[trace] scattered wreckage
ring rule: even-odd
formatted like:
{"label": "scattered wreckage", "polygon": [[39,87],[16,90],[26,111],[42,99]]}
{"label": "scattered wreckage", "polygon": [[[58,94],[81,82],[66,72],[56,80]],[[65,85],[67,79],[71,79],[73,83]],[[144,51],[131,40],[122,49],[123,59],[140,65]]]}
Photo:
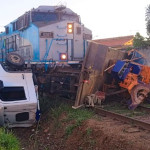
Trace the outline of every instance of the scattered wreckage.
{"label": "scattered wreckage", "polygon": [[[128,91],[131,96],[132,101],[129,106],[130,109],[135,109],[138,105],[144,101],[150,91],[150,76],[149,78],[150,71],[150,67],[146,65],[140,64],[134,61],[141,57],[133,58],[133,57],[129,59],[126,51],[120,51],[110,47],[93,42],[90,42],[88,48],[86,55],[84,59],[80,73],[77,91],[76,97],[75,104],[72,108],[78,108],[86,103],[86,105],[94,107],[95,104],[100,104],[108,96]],[[35,119],[39,120],[39,106],[37,84],[34,80],[32,71],[27,69],[26,70],[22,69],[24,64],[23,58],[17,54],[13,53],[9,53],[6,58],[6,62],[7,66],[2,63],[0,66],[0,125],[11,127],[28,127],[32,125],[35,121]],[[132,54],[135,50],[132,50]],[[113,88],[113,92],[111,91]]]}
{"label": "scattered wreckage", "polygon": [[140,52],[136,50],[132,50],[128,52],[124,51],[120,51],[110,47],[93,42],[90,42],[83,64],[80,77],[79,85],[75,102],[75,104],[72,108],[77,108],[85,104],[87,105],[85,106],[90,106],[94,107],[95,104],[101,104],[101,102],[105,100],[105,97],[125,92],[128,90],[128,94],[130,94],[131,98],[131,102],[129,105],[129,109],[134,109],[140,104],[141,104],[148,95],[150,91],[150,67],[146,65],[141,64],[138,60],[142,59],[141,58],[146,60],[145,56]]}
{"label": "scattered wreckage", "polygon": [[139,104],[143,102],[146,97],[147,97],[149,92],[150,92],[150,75],[149,77],[150,71],[150,67],[148,66],[138,64],[133,62],[125,61],[117,61],[117,62],[112,70],[112,74],[117,81],[118,81],[120,87],[127,89],[131,96],[132,101],[130,105],[129,106],[130,109],[135,109]]}

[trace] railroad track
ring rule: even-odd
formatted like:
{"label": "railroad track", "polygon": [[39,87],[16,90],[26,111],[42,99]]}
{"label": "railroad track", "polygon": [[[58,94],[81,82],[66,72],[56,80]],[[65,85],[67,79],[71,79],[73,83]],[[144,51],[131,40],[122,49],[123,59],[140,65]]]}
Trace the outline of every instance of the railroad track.
{"label": "railroad track", "polygon": [[[99,107],[95,107],[94,109],[95,113],[100,115],[109,117],[120,121],[126,123],[128,123],[141,128],[144,129],[149,130],[150,132],[150,123],[146,122],[140,120],[125,116],[121,114],[116,113],[109,111],[103,109]],[[143,106],[138,107],[143,111],[145,111],[150,112],[150,108],[148,108]]]}
{"label": "railroad track", "polygon": [[148,107],[142,106],[138,106],[138,110],[139,108],[142,112],[143,111],[150,113],[150,108]]}

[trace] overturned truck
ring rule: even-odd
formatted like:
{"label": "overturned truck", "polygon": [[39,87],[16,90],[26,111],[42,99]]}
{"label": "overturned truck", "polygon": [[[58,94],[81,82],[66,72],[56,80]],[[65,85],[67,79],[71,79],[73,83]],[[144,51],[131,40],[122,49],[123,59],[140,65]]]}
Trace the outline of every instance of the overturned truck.
{"label": "overturned truck", "polygon": [[35,122],[37,118],[38,121],[39,117],[39,109],[38,92],[37,85],[34,84],[33,79],[33,75],[31,71],[32,70],[16,71],[10,71],[7,65],[7,67],[2,64],[0,64],[0,126],[11,127],[27,127],[32,126]]}
{"label": "overturned truck", "polygon": [[139,52],[136,50],[131,50],[130,55],[125,51],[121,51],[93,42],[92,41],[89,45],[82,67],[80,75],[79,84],[76,97],[74,108],[77,108],[85,104],[87,104],[87,106],[94,106],[97,102],[97,104],[101,104],[101,101],[105,99],[106,96],[108,96],[121,93],[126,92],[128,91],[128,95],[129,93],[131,97],[131,103],[129,104],[129,108],[131,109],[135,109],[138,105],[144,101],[144,100],[148,95],[150,91],[150,78],[149,76],[150,72],[150,68],[146,65],[140,64],[133,61],[142,58],[138,56],[139,57],[135,58],[131,57],[131,52]]}

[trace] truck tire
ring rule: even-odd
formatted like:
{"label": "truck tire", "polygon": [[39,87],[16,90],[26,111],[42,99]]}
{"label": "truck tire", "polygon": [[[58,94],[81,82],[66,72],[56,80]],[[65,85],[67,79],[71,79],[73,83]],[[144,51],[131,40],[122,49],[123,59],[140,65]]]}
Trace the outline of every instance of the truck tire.
{"label": "truck tire", "polygon": [[13,67],[17,68],[20,68],[24,66],[25,62],[24,60],[19,54],[12,52],[13,53],[8,53],[6,56],[6,61],[7,65],[12,67],[15,68]]}
{"label": "truck tire", "polygon": [[130,106],[128,107],[131,109],[135,109],[139,104],[143,102],[146,97],[147,97],[149,92],[150,92],[150,86],[148,83],[147,85],[143,84],[139,84],[135,86],[131,91],[131,96],[132,102]]}

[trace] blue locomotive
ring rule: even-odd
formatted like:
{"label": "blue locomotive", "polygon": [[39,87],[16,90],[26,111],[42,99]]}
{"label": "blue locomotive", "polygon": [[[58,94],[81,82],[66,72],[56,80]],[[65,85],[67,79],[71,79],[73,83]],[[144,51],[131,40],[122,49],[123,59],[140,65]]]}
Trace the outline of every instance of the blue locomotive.
{"label": "blue locomotive", "polygon": [[[26,67],[31,68],[34,74],[34,80],[39,87],[39,92],[57,93],[58,94],[69,95],[75,97],[77,89],[77,83],[78,83],[81,64],[85,55],[88,44],[87,41],[92,39],[92,32],[83,25],[80,20],[80,16],[68,8],[64,6],[39,6],[38,8],[30,10],[12,22],[5,26],[5,32],[0,33],[0,61],[5,61],[4,65],[6,64],[10,70],[23,69]],[[25,62],[28,65],[24,65]]]}
{"label": "blue locomotive", "polygon": [[20,55],[24,58],[25,62],[29,62],[29,61],[33,64],[47,62],[54,62],[58,64],[63,62],[69,64],[77,63],[84,59],[87,46],[87,40],[92,40],[92,35],[91,31],[82,25],[80,20],[80,16],[68,8],[64,6],[39,6],[38,8],[30,10],[12,22],[5,26],[5,32],[0,33],[0,48],[2,56],[0,57],[5,58],[6,53],[14,52]]}

